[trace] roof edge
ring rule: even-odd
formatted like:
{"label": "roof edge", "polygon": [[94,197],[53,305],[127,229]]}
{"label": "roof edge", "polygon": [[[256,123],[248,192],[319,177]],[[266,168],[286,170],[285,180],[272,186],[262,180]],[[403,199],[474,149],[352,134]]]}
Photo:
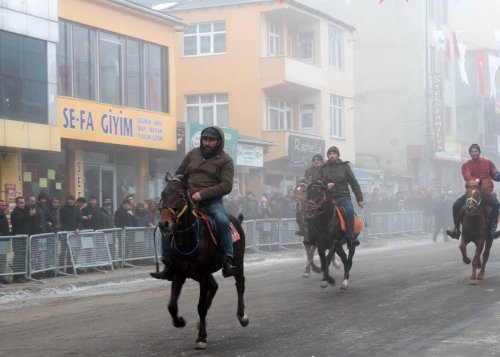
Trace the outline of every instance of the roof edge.
{"label": "roof edge", "polygon": [[152,9],[126,0],[108,0],[109,2],[135,10],[152,16],[160,18],[179,25],[185,26],[186,22],[177,17],[158,11]]}

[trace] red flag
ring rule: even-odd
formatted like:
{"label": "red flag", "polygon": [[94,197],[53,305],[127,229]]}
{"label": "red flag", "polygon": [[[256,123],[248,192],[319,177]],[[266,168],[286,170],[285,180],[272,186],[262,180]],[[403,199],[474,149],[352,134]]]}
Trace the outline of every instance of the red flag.
{"label": "red flag", "polygon": [[285,2],[285,0],[279,0],[279,4],[284,4]]}
{"label": "red flag", "polygon": [[483,96],[486,96],[486,73],[488,66],[488,55],[484,52],[480,51],[476,51],[475,58],[476,56],[476,66],[479,85],[480,94]]}

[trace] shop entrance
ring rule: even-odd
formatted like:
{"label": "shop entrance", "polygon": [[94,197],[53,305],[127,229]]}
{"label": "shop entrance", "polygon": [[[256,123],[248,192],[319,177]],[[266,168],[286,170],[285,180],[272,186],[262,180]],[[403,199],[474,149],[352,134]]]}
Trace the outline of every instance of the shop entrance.
{"label": "shop entrance", "polygon": [[104,165],[98,165],[86,164],[84,169],[85,177],[85,199],[94,196],[97,198],[99,206],[101,205],[104,198],[107,197],[111,197],[113,203],[113,207],[117,207],[116,188],[116,171],[114,166]]}

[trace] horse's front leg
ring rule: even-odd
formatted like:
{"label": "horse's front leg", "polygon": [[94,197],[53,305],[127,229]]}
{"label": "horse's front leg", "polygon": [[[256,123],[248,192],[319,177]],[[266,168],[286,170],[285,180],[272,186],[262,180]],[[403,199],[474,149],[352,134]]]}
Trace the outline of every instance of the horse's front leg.
{"label": "horse's front leg", "polygon": [[324,258],[322,263],[323,277],[322,284],[320,285],[324,288],[328,286],[328,283],[334,286],[335,282],[334,278],[330,276],[329,271],[330,264],[331,264],[334,253],[334,249],[330,248],[327,255],[325,256],[323,251]]}
{"label": "horse's front leg", "polygon": [[471,261],[470,258],[467,257],[466,246],[467,244],[463,237],[462,237],[460,241],[460,245],[459,247],[462,254],[462,259],[465,264],[470,264]]}
{"label": "horse's front leg", "polygon": [[237,292],[237,318],[241,326],[246,327],[249,323],[249,318],[245,310],[244,294],[245,292],[245,283],[244,268],[242,263],[239,267],[238,271],[235,275],[235,284]]}
{"label": "horse's front leg", "polygon": [[186,279],[186,278],[182,276],[175,275],[171,285],[171,295],[170,300],[168,306],[169,313],[170,313],[173,320],[173,325],[178,328],[182,328],[187,324],[183,317],[178,316],[178,299],[180,295],[182,287]]}
{"label": "horse's front leg", "polygon": [[206,318],[207,312],[211,304],[213,298],[218,288],[218,286],[215,280],[211,274],[208,274],[202,278],[199,283],[200,287],[199,302],[197,307],[199,316],[198,333],[198,337],[196,343],[196,350],[202,350],[206,349],[207,345]]}
{"label": "horse's front leg", "polygon": [[354,255],[355,250],[355,246],[348,249],[349,255],[347,255],[341,244],[337,244],[336,247],[336,251],[339,256],[341,259],[344,266],[344,278],[341,284],[340,289],[343,290],[347,290],[348,288],[349,282],[348,282],[351,266],[352,268],[352,259]]}
{"label": "horse's front leg", "polygon": [[485,267],[487,262],[489,258],[490,250],[493,242],[494,241],[490,238],[486,240],[485,246],[483,254],[482,261],[481,269],[478,275],[478,280],[483,280],[485,273]]}
{"label": "horse's front leg", "polygon": [[472,263],[472,272],[469,283],[472,285],[476,285],[477,283],[477,277],[476,275],[477,269],[481,267],[481,254],[483,250],[485,241],[486,240],[482,239],[477,242],[476,243],[476,249]]}

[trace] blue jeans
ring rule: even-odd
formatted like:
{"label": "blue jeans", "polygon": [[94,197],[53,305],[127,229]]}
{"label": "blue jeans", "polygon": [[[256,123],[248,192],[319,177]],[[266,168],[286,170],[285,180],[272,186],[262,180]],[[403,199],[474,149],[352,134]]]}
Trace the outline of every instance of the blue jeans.
{"label": "blue jeans", "polygon": [[[491,196],[488,202],[492,210],[490,216],[489,224],[493,226],[497,225],[499,214],[500,208],[500,204],[498,200],[495,196]],[[461,208],[465,205],[466,200],[466,196],[464,195],[456,200],[453,205],[453,217],[455,225],[459,226],[460,216],[460,212]]]}
{"label": "blue jeans", "polygon": [[[232,232],[230,224],[229,218],[223,205],[221,202],[212,202],[212,203],[200,205],[200,209],[209,216],[216,222],[217,228],[216,236],[218,237],[220,246],[223,250],[225,255],[232,258],[233,256]],[[170,237],[162,235],[162,256],[164,263],[168,264],[170,260]]]}
{"label": "blue jeans", "polygon": [[346,236],[348,240],[350,240],[354,238],[354,208],[351,200],[347,198],[343,199],[338,202],[346,211],[347,227]]}

